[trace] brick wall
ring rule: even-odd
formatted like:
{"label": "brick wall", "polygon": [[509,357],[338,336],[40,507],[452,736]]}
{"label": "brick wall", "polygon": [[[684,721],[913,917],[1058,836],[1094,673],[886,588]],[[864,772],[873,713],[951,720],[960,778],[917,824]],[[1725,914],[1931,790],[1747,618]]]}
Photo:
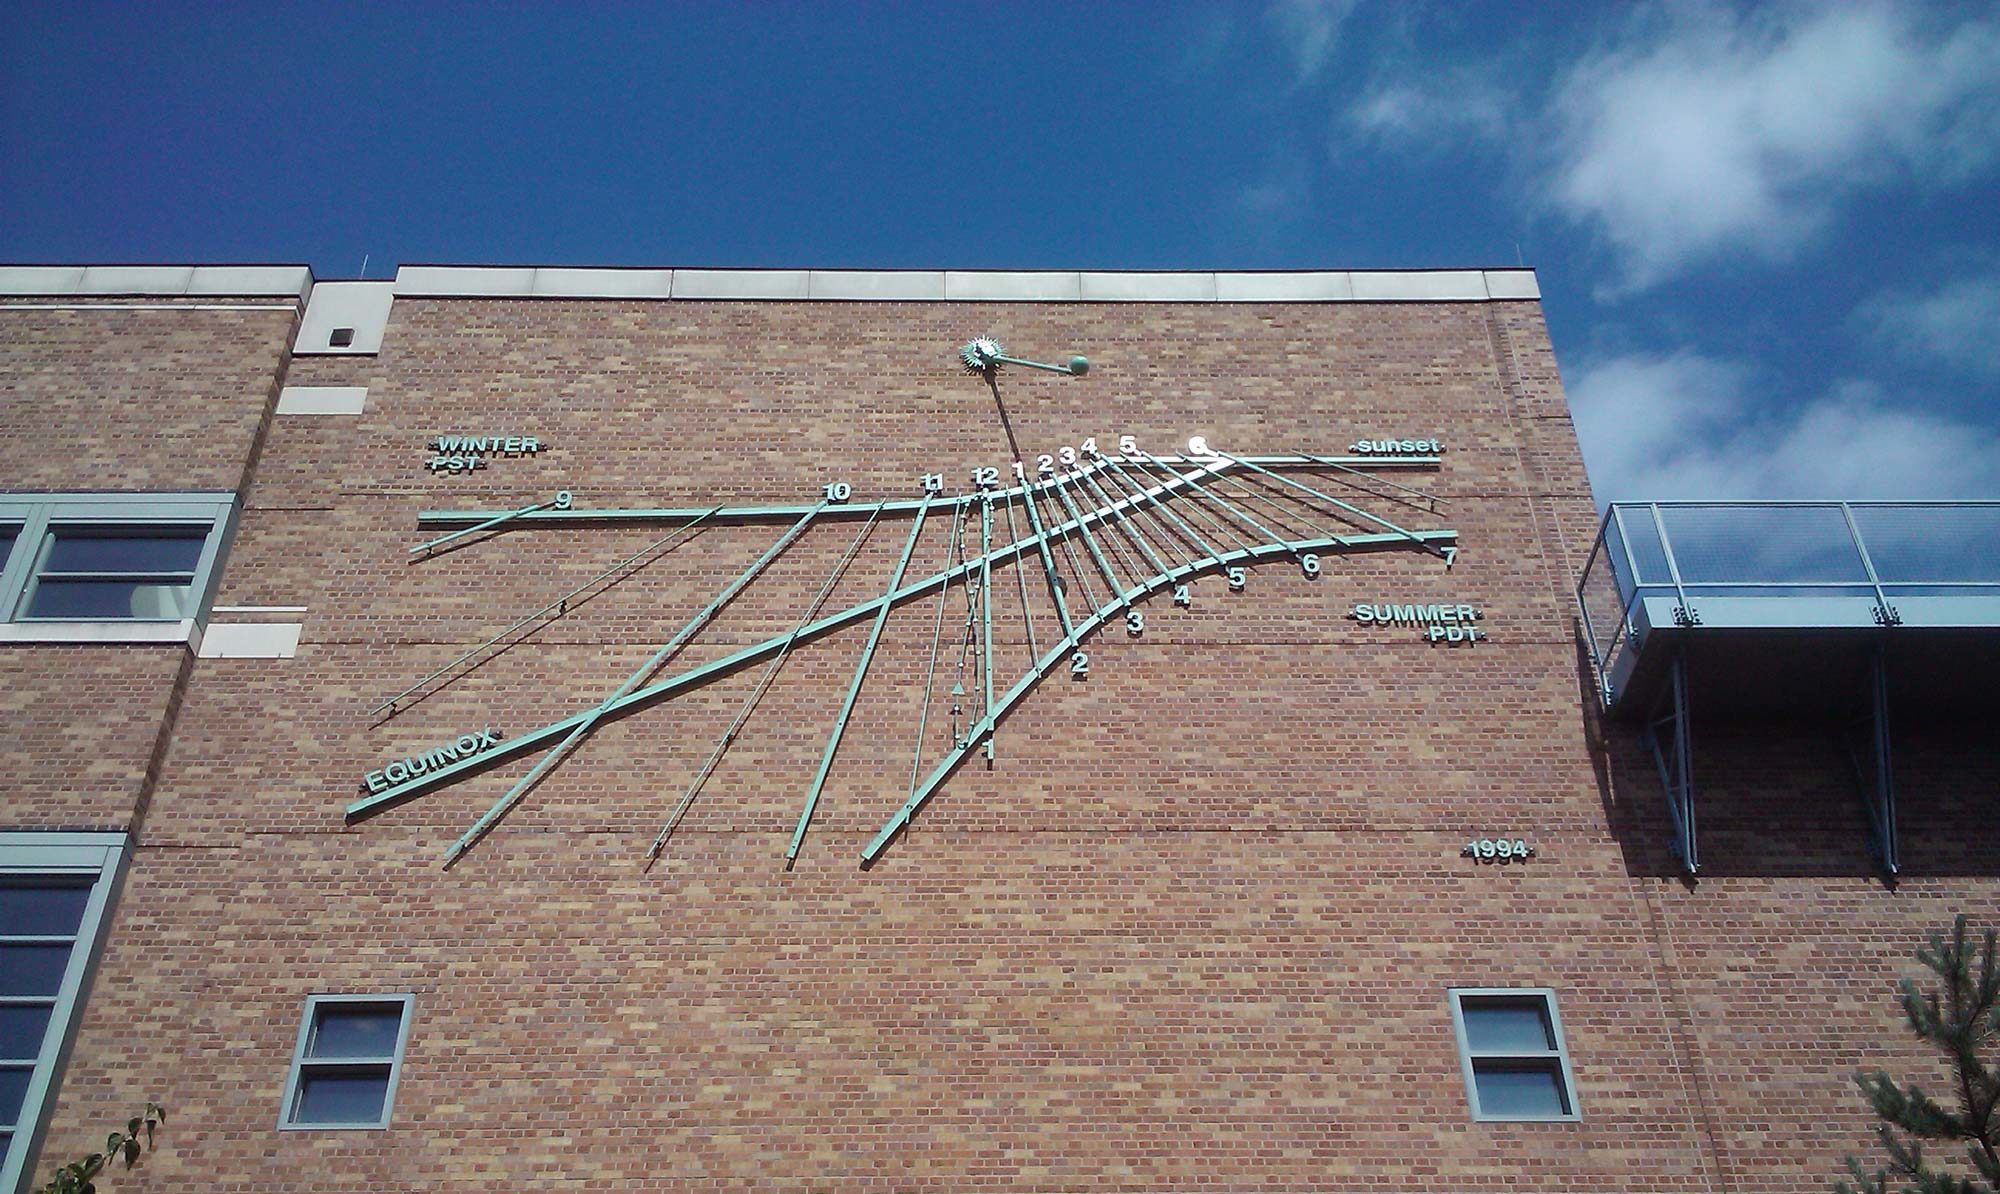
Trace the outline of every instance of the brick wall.
{"label": "brick wall", "polygon": [[[298,304],[266,300],[197,302],[161,299],[125,302],[63,299],[58,301],[0,300],[0,492],[110,491],[115,492],[240,491],[245,485],[276,395]],[[185,646],[0,644],[0,701],[8,710],[0,729],[7,779],[0,801],[0,829],[126,829],[143,809],[150,778],[167,747],[172,713],[191,662]]]}
{"label": "brick wall", "polygon": [[[1716,876],[1676,879],[1649,762],[1624,728],[1597,726],[1579,667],[1570,589],[1595,522],[1537,305],[840,304],[398,299],[379,357],[295,361],[289,383],[369,386],[365,414],[273,421],[220,600],[309,607],[296,659],[200,661],[192,677],[58,1108],[51,1149],[73,1151],[150,1096],[171,1107],[162,1146],[120,1188],[172,1190],[219,1177],[241,1190],[596,1188],[1731,1190],[1816,1188],[1868,1131],[1845,1073],[1877,1050],[1916,1063],[1893,1029],[1889,987],[1919,934],[1961,907],[1994,917],[1990,859],[1931,821],[1910,830],[1931,866],[1893,892],[1870,880],[1848,837],[1758,819],[1764,791],[1858,818],[1841,776],[1802,732],[1748,733],[1715,754]],[[781,855],[866,633],[861,622],[788,658],[656,864],[645,849],[758,682],[757,666],[606,725],[451,869],[438,856],[531,762],[527,755],[352,825],[341,814],[364,771],[486,725],[515,734],[593,705],[780,533],[770,526],[705,528],[498,654],[375,716],[377,702],[667,532],[637,527],[510,532],[413,562],[420,510],[515,507],[568,488],[580,507],[808,502],[840,479],[862,500],[913,495],[923,472],[962,492],[969,469],[1010,459],[992,391],[954,362],[959,342],[989,332],[1025,356],[1091,355],[1084,380],[1008,370],[998,390],[1024,455],[1125,433],[1164,453],[1197,433],[1232,453],[1341,452],[1356,438],[1437,434],[1447,447],[1440,472],[1399,476],[1445,502],[1434,509],[1355,499],[1408,527],[1461,532],[1455,567],[1408,549],[1256,566],[1242,594],[1205,575],[1185,611],[1156,596],[1135,639],[1114,623],[1092,640],[1089,680],[1053,675],[1001,723],[994,766],[970,759],[871,870],[856,855],[905,796],[935,621],[930,599],[892,615],[796,868]],[[413,991],[414,1025],[390,1131],[279,1133],[273,1127],[306,994]],[[1452,985],[1555,987],[1584,1112],[1574,1124],[1470,1123],[1445,998]],[[862,524],[816,525],[662,675],[789,630]],[[1355,602],[1451,600],[1482,606],[1490,642],[1452,649],[1344,617]],[[457,478],[424,469],[434,433],[535,434],[546,450]],[[881,593],[910,524],[885,519],[832,588],[829,610]],[[966,618],[953,590],[924,741],[926,771],[942,750]],[[996,686],[1017,678],[1030,655],[1012,567],[995,573]],[[1940,804],[1975,802],[1994,777],[1922,749],[1916,775]],[[1536,843],[1529,864],[1485,867],[1458,856],[1467,837],[1504,834]],[[949,518],[931,519],[912,576],[949,560]],[[1031,552],[1026,577],[1041,649],[1058,633]],[[1770,829],[1819,865],[1751,865]],[[1801,1007],[1834,1010],[1802,1035]]]}

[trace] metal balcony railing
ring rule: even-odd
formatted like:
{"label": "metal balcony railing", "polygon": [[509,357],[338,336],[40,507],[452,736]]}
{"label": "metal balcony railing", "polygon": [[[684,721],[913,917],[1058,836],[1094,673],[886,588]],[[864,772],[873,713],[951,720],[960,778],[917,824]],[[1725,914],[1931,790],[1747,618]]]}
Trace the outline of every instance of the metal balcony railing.
{"label": "metal balcony railing", "polygon": [[1604,702],[1614,704],[1637,649],[1656,628],[1712,626],[1804,629],[1903,625],[1909,613],[1926,625],[1964,624],[2000,626],[2000,502],[1625,502],[1611,504],[1577,586],[1577,598]]}

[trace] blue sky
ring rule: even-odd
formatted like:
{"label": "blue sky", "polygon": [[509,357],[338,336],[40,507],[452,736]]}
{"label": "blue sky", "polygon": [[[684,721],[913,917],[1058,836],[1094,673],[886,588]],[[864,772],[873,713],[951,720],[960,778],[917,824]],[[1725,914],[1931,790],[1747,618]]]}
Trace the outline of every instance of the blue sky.
{"label": "blue sky", "polygon": [[1534,265],[1598,497],[2000,497],[2000,11],[1990,4],[1398,3],[867,5],[42,4],[0,6],[0,261],[309,261],[321,278],[389,275],[397,262],[893,267],[1318,268]]}

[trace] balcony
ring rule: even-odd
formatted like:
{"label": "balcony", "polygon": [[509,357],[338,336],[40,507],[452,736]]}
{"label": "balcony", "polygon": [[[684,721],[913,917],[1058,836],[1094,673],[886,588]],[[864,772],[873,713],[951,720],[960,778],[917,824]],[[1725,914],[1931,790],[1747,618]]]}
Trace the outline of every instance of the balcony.
{"label": "balcony", "polygon": [[1887,872],[1895,872],[1894,797],[1890,763],[1891,715],[1963,709],[1988,700],[2000,668],[2000,503],[1694,503],[1612,503],[1577,587],[1582,628],[1603,704],[1614,717],[1638,722],[1660,768],[1675,826],[1677,851],[1689,871],[1695,870],[1691,715],[1819,717],[1828,720],[1848,743],[1874,830],[1873,850]]}

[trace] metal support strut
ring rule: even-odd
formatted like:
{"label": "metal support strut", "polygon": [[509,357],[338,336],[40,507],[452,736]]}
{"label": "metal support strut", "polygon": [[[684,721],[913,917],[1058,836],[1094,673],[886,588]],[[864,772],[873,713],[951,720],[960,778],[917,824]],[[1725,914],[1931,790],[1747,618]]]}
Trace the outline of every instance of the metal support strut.
{"label": "metal support strut", "polygon": [[1671,685],[1643,728],[1642,735],[1656,762],[1664,788],[1674,835],[1674,849],[1689,875],[1698,871],[1692,767],[1692,751],[1684,653],[1676,651],[1671,664]]}
{"label": "metal support strut", "polygon": [[1855,773],[1860,797],[1870,823],[1870,851],[1887,876],[1898,874],[1896,802],[1892,771],[1890,717],[1886,668],[1883,651],[1879,647],[1872,653],[1868,676],[1867,711],[1849,725],[1843,737]]}

